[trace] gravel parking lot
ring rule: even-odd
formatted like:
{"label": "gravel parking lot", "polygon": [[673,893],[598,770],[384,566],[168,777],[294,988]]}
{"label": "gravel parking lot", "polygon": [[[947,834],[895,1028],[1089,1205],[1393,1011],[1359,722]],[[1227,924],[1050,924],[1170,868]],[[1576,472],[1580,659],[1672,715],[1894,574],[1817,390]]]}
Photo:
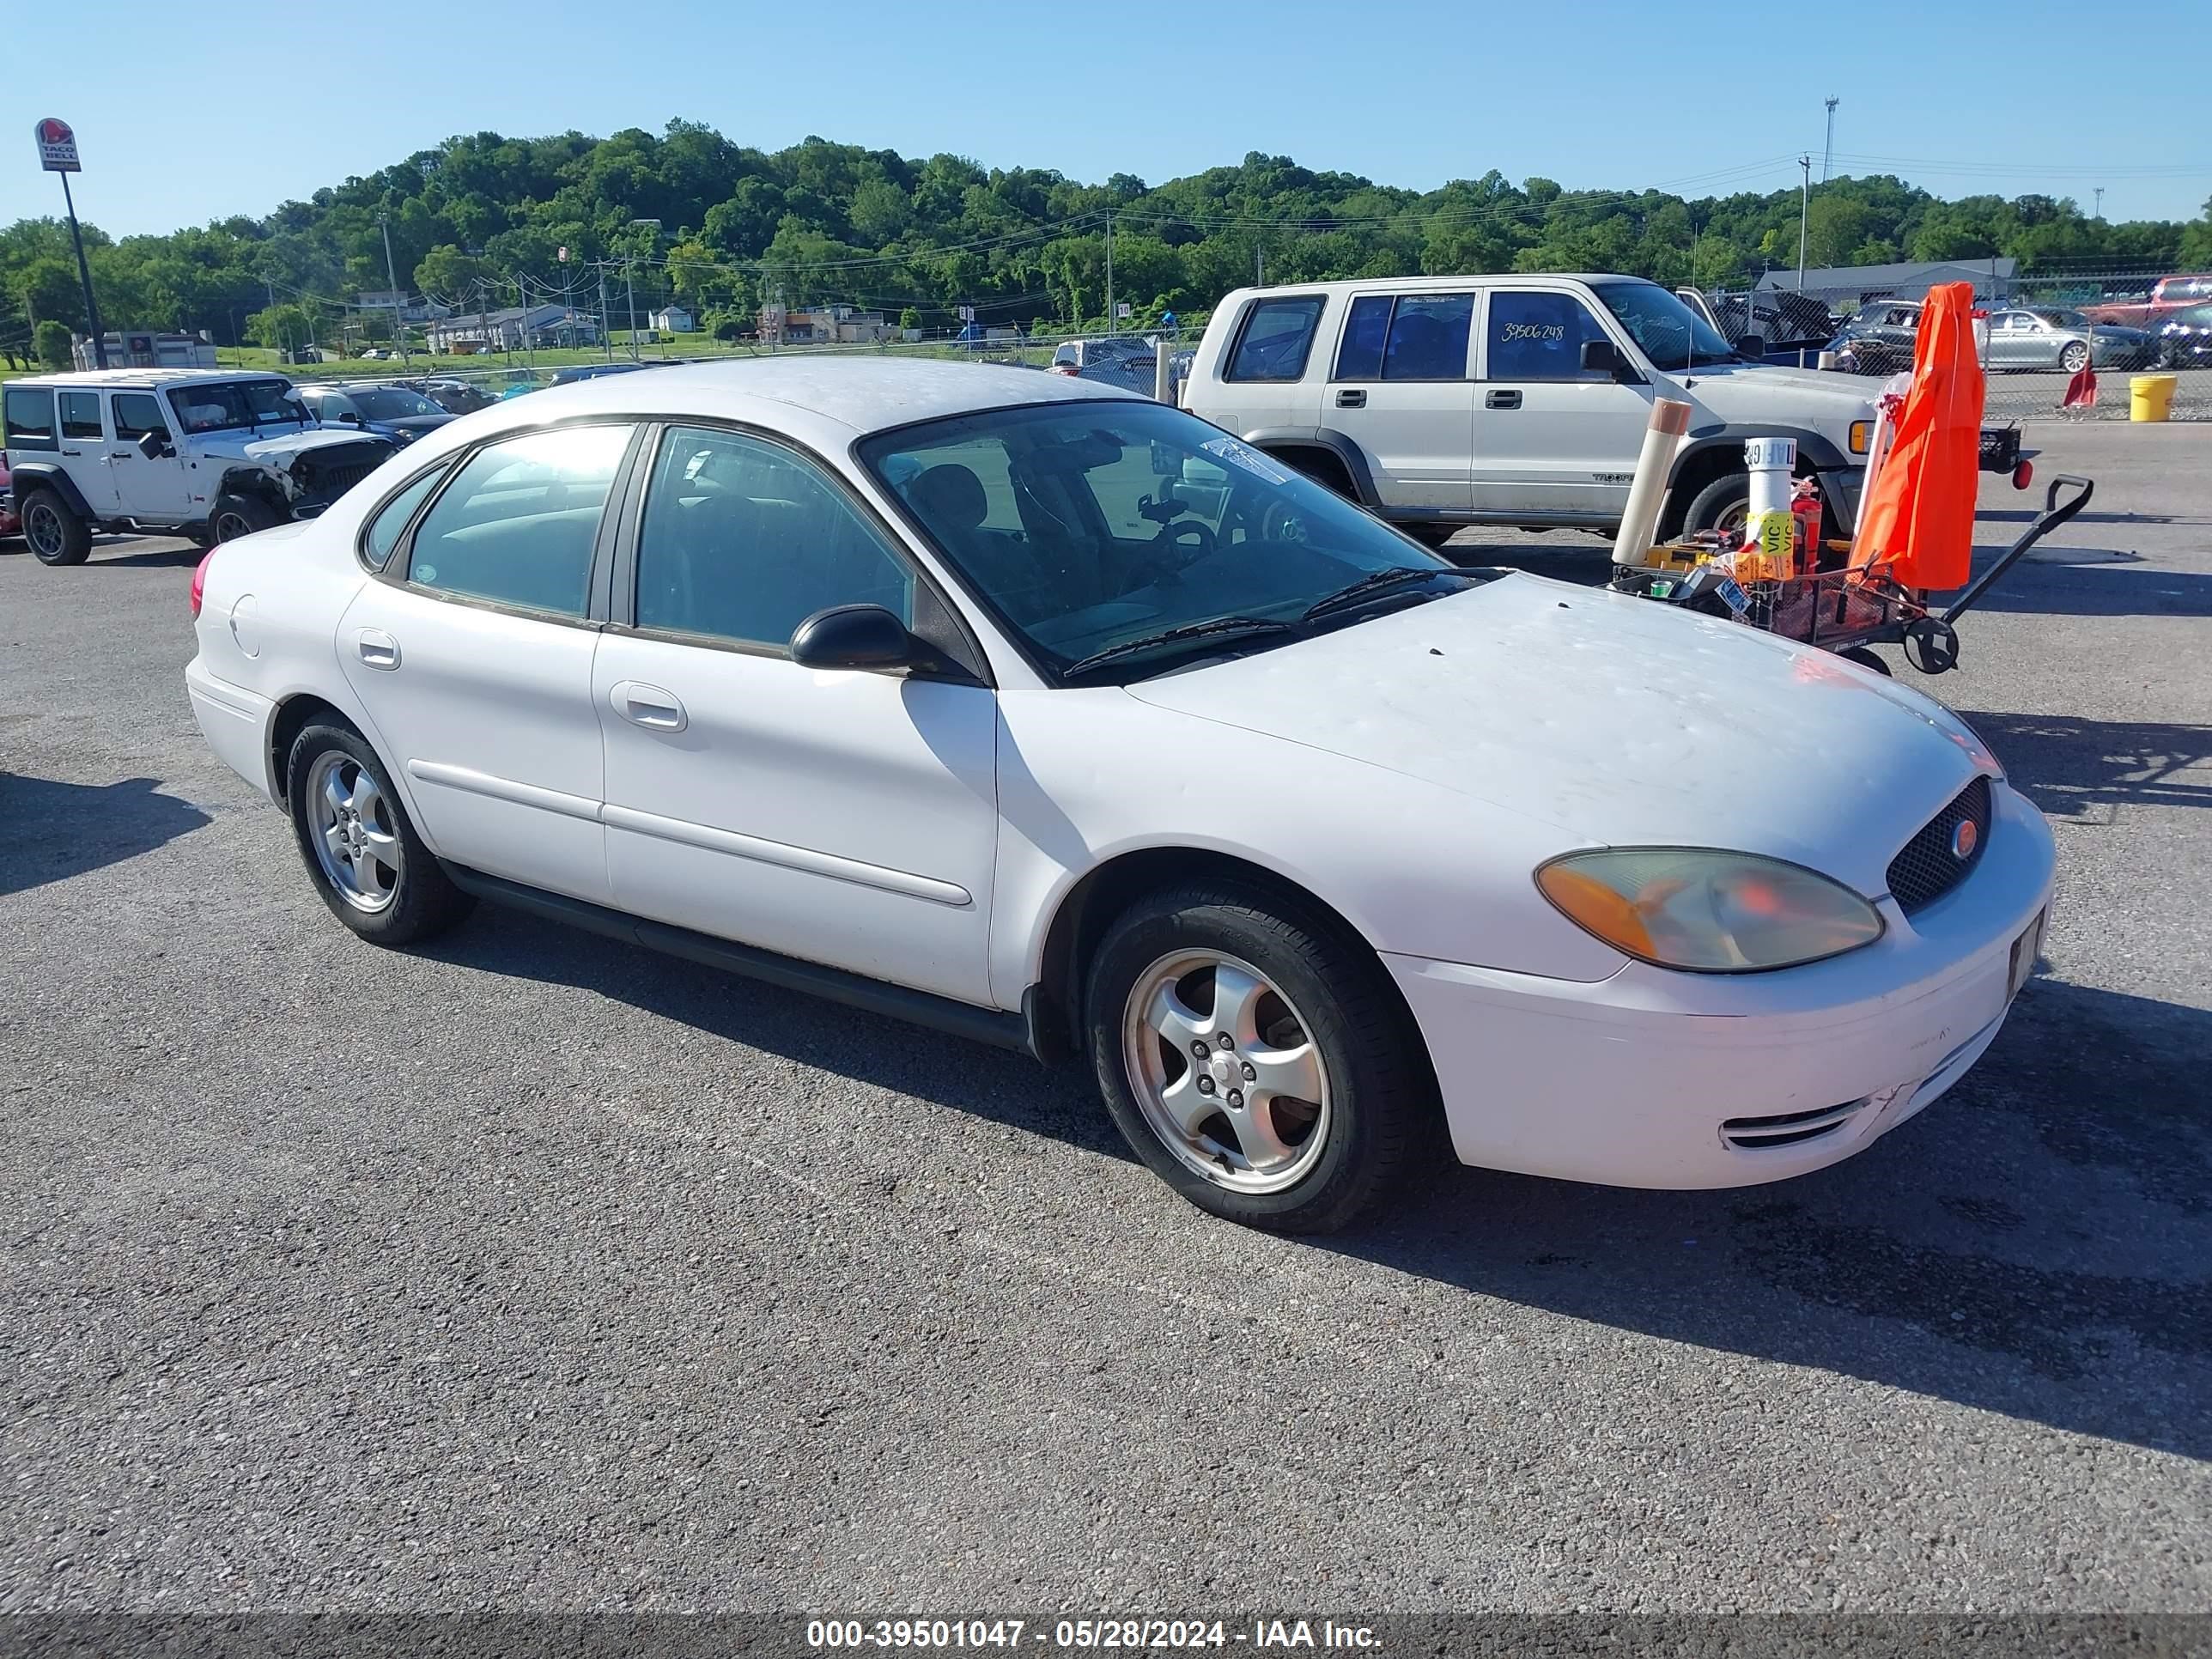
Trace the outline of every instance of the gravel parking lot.
{"label": "gravel parking lot", "polygon": [[[422,955],[386,954],[346,934],[308,890],[285,823],[212,759],[184,700],[189,549],[117,539],[70,571],[0,556],[0,1200],[4,1202],[0,1608],[780,1607],[835,1613],[1398,1609],[2185,1610],[2212,1597],[2212,441],[2202,427],[2048,426],[2030,431],[2040,468],[2096,477],[2094,504],[1964,624],[1965,664],[1933,688],[1972,720],[2057,827],[2062,885],[2043,969],[1987,1060],[1948,1099],[1850,1163],[1793,1184],[1728,1194],[1635,1194],[1447,1168],[1384,1228],[1317,1244],[1234,1231],[1187,1207],[1125,1154],[1077,1067],[1049,1074],[1023,1060],[490,910]],[[1590,580],[1603,571],[1595,538],[1465,538],[1455,551]],[[1992,552],[2022,529],[2032,499],[1989,480],[1981,534]],[[1759,711],[1745,710],[1744,764],[1756,767]]]}

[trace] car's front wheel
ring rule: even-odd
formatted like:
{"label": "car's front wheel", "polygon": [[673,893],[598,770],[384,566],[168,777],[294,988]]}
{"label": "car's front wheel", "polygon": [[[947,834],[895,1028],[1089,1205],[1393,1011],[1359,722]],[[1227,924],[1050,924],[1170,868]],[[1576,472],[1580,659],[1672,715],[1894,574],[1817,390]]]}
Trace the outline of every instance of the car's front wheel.
{"label": "car's front wheel", "polygon": [[1395,1188],[1434,1121],[1433,1095],[1419,1036],[1371,951],[1291,904],[1255,889],[1208,885],[1178,888],[1142,899],[1113,922],[1093,956],[1086,1000],[1087,1036],[1103,1096],[1121,1132],[1147,1166],[1196,1205],[1231,1221],[1285,1232],[1324,1233],[1351,1224]]}
{"label": "car's front wheel", "polygon": [[1718,532],[1724,545],[1740,544],[1748,515],[1750,487],[1747,474],[1739,471],[1727,473],[1704,486],[1691,501],[1684,516],[1683,529],[1688,533],[1711,530]]}
{"label": "car's front wheel", "polygon": [[80,565],[87,560],[91,548],[91,527],[70,510],[53,489],[34,489],[24,497],[20,514],[24,538],[33,556],[43,564],[54,567]]}
{"label": "car's front wheel", "polygon": [[209,530],[211,539],[217,544],[229,542],[285,522],[284,516],[276,507],[258,495],[238,493],[226,493],[219,495],[210,514]]}
{"label": "car's front wheel", "polygon": [[302,855],[318,891],[337,918],[362,938],[398,947],[434,937],[465,918],[474,900],[455,886],[409,820],[380,760],[359,733],[343,725],[312,724],[301,732],[290,750],[287,775],[292,819]]}
{"label": "car's front wheel", "polygon": [[2069,374],[2079,373],[2089,362],[2090,352],[2087,344],[2077,342],[2067,345],[2061,354],[2060,367]]}

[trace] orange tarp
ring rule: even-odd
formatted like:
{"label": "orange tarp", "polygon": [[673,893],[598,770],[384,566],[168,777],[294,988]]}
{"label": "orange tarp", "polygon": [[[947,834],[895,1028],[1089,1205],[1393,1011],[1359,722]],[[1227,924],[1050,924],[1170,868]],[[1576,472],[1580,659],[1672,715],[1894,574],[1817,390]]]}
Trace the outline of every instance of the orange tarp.
{"label": "orange tarp", "polygon": [[1855,563],[1890,565],[1896,580],[1905,586],[1941,591],[1961,587],[1969,579],[1978,477],[1979,432],[1984,398],[1984,375],[1975,350],[1971,283],[1957,283],[1931,288],[1917,334],[1911,386],[1897,416],[1888,453],[1862,508]]}

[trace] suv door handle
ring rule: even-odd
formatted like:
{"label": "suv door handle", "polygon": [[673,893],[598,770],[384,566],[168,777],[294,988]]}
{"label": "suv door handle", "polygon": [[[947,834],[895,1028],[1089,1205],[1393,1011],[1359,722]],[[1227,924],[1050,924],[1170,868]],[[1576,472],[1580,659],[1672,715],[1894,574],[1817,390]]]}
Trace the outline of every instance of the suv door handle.
{"label": "suv door handle", "polygon": [[681,732],[688,727],[688,715],[681,702],[672,694],[659,687],[642,683],[627,680],[617,683],[610,690],[610,702],[616,713],[635,724],[658,731]]}
{"label": "suv door handle", "polygon": [[1365,406],[1367,395],[1364,390],[1356,389],[1339,390],[1336,399],[1336,406],[1343,408],[1358,408]]}
{"label": "suv door handle", "polygon": [[1519,389],[1491,390],[1486,396],[1486,407],[1495,410],[1519,409],[1522,405],[1522,393]]}
{"label": "suv door handle", "polygon": [[356,649],[360,659],[367,666],[387,672],[394,670],[400,665],[400,652],[398,643],[391,635],[380,629],[364,629],[357,631],[356,635]]}

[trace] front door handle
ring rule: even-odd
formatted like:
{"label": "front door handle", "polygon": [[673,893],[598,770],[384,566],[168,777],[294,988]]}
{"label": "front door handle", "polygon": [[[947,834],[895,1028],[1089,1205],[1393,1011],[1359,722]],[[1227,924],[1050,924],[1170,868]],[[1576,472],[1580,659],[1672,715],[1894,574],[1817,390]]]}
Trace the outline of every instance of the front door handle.
{"label": "front door handle", "polygon": [[356,639],[358,657],[367,666],[383,671],[396,670],[401,661],[399,647],[392,636],[380,629],[363,629],[356,631]]}
{"label": "front door handle", "polygon": [[1517,389],[1488,391],[1486,398],[1486,407],[1495,410],[1519,409],[1522,405],[1522,392]]}
{"label": "front door handle", "polygon": [[1339,390],[1336,399],[1336,406],[1342,408],[1360,408],[1365,406],[1367,395],[1364,390],[1358,389]]}
{"label": "front door handle", "polygon": [[657,731],[682,732],[688,726],[688,715],[681,702],[672,693],[652,684],[627,680],[615,684],[610,691],[610,702],[616,713],[632,723]]}

